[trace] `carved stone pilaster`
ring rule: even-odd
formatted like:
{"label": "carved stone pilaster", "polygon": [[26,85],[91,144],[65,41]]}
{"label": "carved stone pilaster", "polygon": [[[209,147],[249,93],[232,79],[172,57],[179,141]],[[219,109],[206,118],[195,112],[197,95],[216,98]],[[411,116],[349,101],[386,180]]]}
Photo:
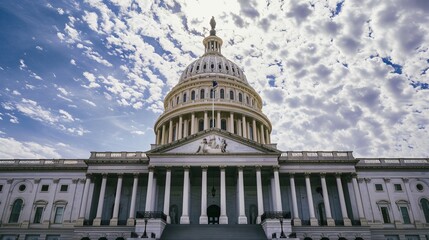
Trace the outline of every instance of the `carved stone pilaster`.
{"label": "carved stone pilaster", "polygon": [[34,181],[36,184],[39,184],[41,180],[40,178],[35,178]]}

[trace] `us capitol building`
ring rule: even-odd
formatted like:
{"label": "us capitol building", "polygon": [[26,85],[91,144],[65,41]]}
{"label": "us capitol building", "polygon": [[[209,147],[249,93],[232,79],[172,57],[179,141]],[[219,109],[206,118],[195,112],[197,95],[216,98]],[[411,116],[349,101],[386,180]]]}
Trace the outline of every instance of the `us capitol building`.
{"label": "us capitol building", "polygon": [[203,39],[205,53],[185,68],[177,84],[164,99],[164,112],[155,123],[156,141],[147,152],[91,152],[89,159],[0,159],[0,240],[55,240],[59,239],[88,240],[162,239],[252,239],[355,240],[383,239],[394,240],[429,240],[429,158],[355,158],[351,151],[281,151],[271,141],[272,125],[262,111],[263,100],[249,84],[241,68],[222,55],[222,39],[216,36],[215,23],[212,18],[210,35]]}

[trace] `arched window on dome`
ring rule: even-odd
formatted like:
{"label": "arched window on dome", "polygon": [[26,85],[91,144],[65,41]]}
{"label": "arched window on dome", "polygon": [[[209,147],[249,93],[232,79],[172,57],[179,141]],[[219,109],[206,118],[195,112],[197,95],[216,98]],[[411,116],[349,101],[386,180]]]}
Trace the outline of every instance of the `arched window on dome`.
{"label": "arched window on dome", "polygon": [[428,222],[429,224],[429,201],[425,198],[424,198],[420,200],[420,202],[424,216],[427,224]]}
{"label": "arched window on dome", "polygon": [[183,96],[183,102],[186,102],[187,100],[187,93],[184,93]]}
{"label": "arched window on dome", "polygon": [[225,93],[224,89],[220,89],[220,98],[223,99],[225,98]]}
{"label": "arched window on dome", "polygon": [[200,119],[198,123],[199,123],[198,126],[198,131],[203,131],[204,129],[204,120],[202,119]]}
{"label": "arched window on dome", "polygon": [[250,104],[249,99],[248,95],[247,97],[246,95],[246,103],[249,105]]}
{"label": "arched window on dome", "polygon": [[200,92],[200,99],[204,99],[205,97],[205,89],[201,89]]}
{"label": "arched window on dome", "polygon": [[230,92],[230,100],[234,100],[234,93],[231,89]]}
{"label": "arched window on dome", "polygon": [[176,101],[176,105],[180,104],[179,103],[180,98],[181,97],[177,96]]}
{"label": "arched window on dome", "polygon": [[191,99],[192,101],[195,100],[195,92],[196,91],[192,90],[191,95]]}
{"label": "arched window on dome", "polygon": [[226,125],[227,127],[226,120],[227,119],[221,119],[221,128],[222,130],[226,130]]}
{"label": "arched window on dome", "polygon": [[220,63],[218,66],[219,70],[223,69],[222,68],[222,65]]}
{"label": "arched window on dome", "polygon": [[213,99],[215,96],[215,92],[212,88],[210,91],[210,99]]}
{"label": "arched window on dome", "polygon": [[225,66],[227,71],[229,71],[229,68],[227,64],[226,66]]}
{"label": "arched window on dome", "polygon": [[199,65],[197,65],[196,70],[197,72],[199,69]]}
{"label": "arched window on dome", "polygon": [[212,62],[211,64],[211,70],[212,72],[214,68],[214,64]]}
{"label": "arched window on dome", "polygon": [[239,102],[242,102],[243,100],[242,93],[239,93]]}
{"label": "arched window on dome", "polygon": [[12,209],[9,220],[9,223],[18,223],[19,219],[23,204],[23,200],[21,199],[16,199],[12,206]]}

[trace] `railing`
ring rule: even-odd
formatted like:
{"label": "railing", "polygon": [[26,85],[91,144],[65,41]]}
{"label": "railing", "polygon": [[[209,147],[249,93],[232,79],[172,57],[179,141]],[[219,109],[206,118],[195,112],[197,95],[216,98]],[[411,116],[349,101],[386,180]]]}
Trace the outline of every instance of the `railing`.
{"label": "railing", "polygon": [[290,212],[282,211],[269,211],[267,212],[263,212],[265,213],[261,215],[261,221],[264,221],[266,219],[289,219],[291,218],[291,214]]}
{"label": "railing", "polygon": [[162,211],[137,211],[136,214],[136,218],[145,219],[161,219],[165,221],[166,221],[167,217]]}
{"label": "railing", "polygon": [[1,160],[0,158],[0,165],[10,165],[31,166],[36,166],[40,167],[41,166],[66,165],[70,166],[77,165],[85,165],[85,163],[83,159],[9,159]]}
{"label": "railing", "polygon": [[288,152],[283,152],[281,155],[281,160],[355,160],[351,151],[286,151]]}
{"label": "railing", "polygon": [[417,165],[428,165],[429,163],[429,159],[427,158],[362,158],[364,159],[359,159],[358,166],[387,166],[398,166]]}
{"label": "railing", "polygon": [[90,160],[91,159],[120,159],[118,158],[125,159],[136,159],[147,158],[146,153],[142,152],[91,152]]}

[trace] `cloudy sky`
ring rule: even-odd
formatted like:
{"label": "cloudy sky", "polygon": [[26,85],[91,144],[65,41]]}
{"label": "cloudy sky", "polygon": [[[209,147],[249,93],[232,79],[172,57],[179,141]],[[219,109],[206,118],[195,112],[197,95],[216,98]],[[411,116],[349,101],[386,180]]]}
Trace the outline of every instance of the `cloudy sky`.
{"label": "cloudy sky", "polygon": [[40,0],[0,1],[0,158],[88,158],[90,151],[146,151],[154,141],[153,124],[163,110],[163,98],[177,82],[183,69],[203,53],[202,38],[208,35],[210,17],[215,16],[217,23],[217,33],[224,41],[223,54],[242,67],[250,83],[264,99],[264,112],[273,123],[272,141],[282,150],[352,150],[357,157],[429,157],[429,151],[429,0],[386,1],[360,0],[260,1],[255,0],[193,1],[106,0],[68,1]]}

